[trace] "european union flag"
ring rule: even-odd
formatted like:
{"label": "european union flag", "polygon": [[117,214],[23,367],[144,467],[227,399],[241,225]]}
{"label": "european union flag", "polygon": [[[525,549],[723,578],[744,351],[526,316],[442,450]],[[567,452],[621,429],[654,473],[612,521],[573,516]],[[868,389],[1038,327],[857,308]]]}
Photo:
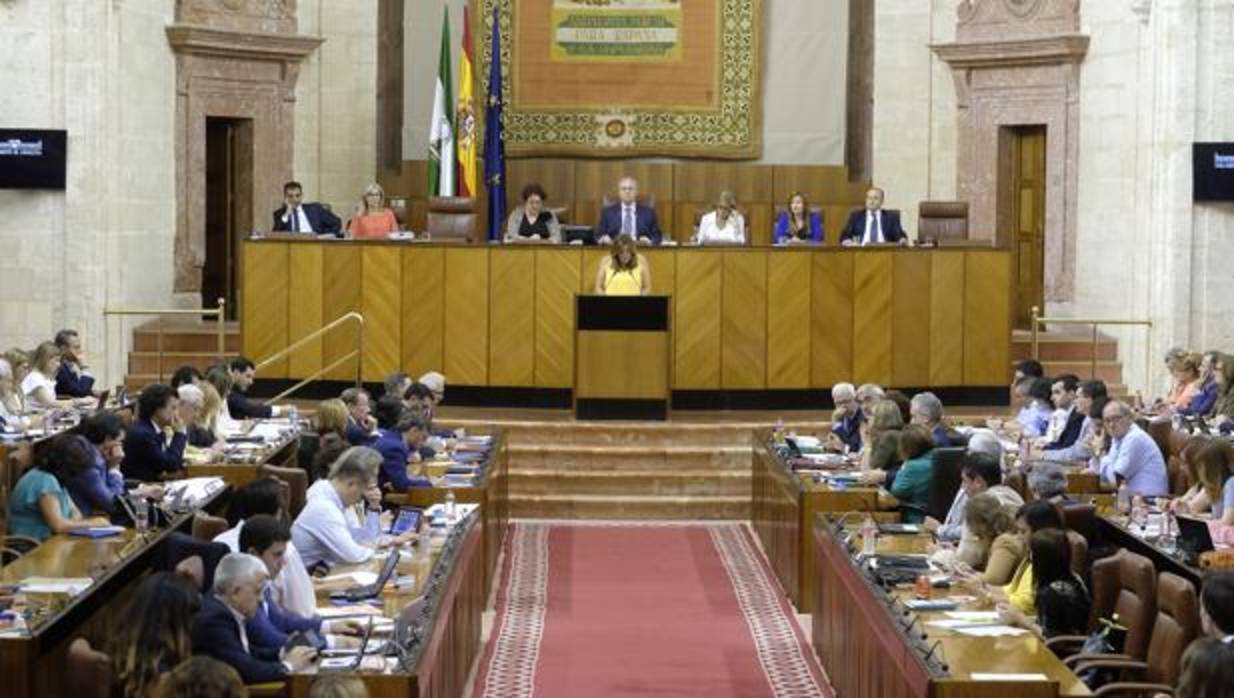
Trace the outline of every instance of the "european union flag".
{"label": "european union flag", "polygon": [[506,175],[502,118],[502,85],[500,36],[498,24],[498,12],[494,7],[492,24],[490,73],[485,120],[484,170],[488,196],[488,237],[490,241],[502,239],[505,219],[505,179]]}

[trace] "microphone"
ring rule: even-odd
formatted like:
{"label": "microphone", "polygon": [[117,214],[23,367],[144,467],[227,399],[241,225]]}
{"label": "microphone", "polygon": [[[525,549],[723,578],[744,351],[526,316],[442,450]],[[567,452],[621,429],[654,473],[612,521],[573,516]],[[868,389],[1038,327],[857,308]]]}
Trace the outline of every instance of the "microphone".
{"label": "microphone", "polygon": [[[923,661],[928,662],[931,657],[938,648],[942,645],[941,639],[935,641],[930,647],[927,653],[923,656]],[[948,666],[940,660],[940,663],[943,669],[946,670]]]}

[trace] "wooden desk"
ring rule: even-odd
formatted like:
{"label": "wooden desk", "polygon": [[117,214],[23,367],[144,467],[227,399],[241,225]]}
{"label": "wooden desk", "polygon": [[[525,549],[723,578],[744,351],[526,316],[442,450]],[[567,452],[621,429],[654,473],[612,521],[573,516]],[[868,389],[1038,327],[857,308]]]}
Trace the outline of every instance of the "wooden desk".
{"label": "wooden desk", "polygon": [[[441,550],[417,554],[413,559],[399,564],[400,574],[416,574],[415,588],[387,590],[380,599],[386,617],[397,617],[414,598],[424,595],[425,602],[411,633],[416,640],[408,650],[405,669],[386,674],[367,672],[356,674],[365,683],[372,698],[416,697],[451,698],[461,695],[472,664],[481,649],[481,621],[486,599],[482,553],[482,526],[478,515],[472,515],[457,525]],[[288,684],[292,698],[307,696],[315,673],[291,674]],[[375,570],[379,565],[374,562],[357,568]],[[320,603],[328,603],[323,594]]]}
{"label": "wooden desk", "polygon": [[259,468],[264,464],[293,468],[298,467],[299,431],[295,434],[269,445],[245,462],[233,461],[210,463],[186,464],[185,469],[186,477],[219,477],[230,486],[237,489],[256,479]]}
{"label": "wooden desk", "polygon": [[1127,528],[1126,517],[1101,515],[1097,517],[1097,537],[1102,544],[1115,548],[1122,548],[1151,559],[1157,572],[1167,571],[1191,581],[1198,591],[1201,587],[1204,570],[1196,566],[1187,564],[1182,558],[1166,550],[1152,541],[1147,540],[1136,535]]}
{"label": "wooden desk", "polygon": [[[132,528],[113,538],[90,539],[64,535],[53,536],[26,555],[0,569],[0,585],[13,585],[30,576],[73,577],[92,577],[95,581],[90,588],[73,598],[58,597],[58,606],[34,620],[29,635],[0,637],[0,675],[4,682],[4,696],[11,698],[61,696],[68,695],[62,671],[68,644],[75,638],[85,636],[94,647],[104,651],[112,628],[127,621],[122,617],[129,598],[142,578],[150,571],[160,551],[160,547],[173,531],[187,532],[193,518],[190,512],[180,516],[171,527],[151,531],[141,538]],[[225,500],[227,489],[216,492],[202,507],[210,508]]]}
{"label": "wooden desk", "polygon": [[[1010,366],[1012,269],[1009,251],[989,248],[906,249],[661,247],[642,249],[651,267],[652,294],[671,296],[673,391],[825,389],[840,381],[898,386],[1006,387]],[[574,388],[574,296],[593,291],[596,268],[606,249],[565,246],[479,246],[378,241],[264,240],[243,241],[240,311],[243,352],[251,357],[269,356],[350,310],[365,314],[363,380],[380,382],[393,367],[414,374],[441,369],[454,385],[562,389]],[[356,329],[349,327],[337,330],[262,370],[262,378],[305,378],[354,350]],[[325,375],[326,379],[353,380],[355,365],[348,362]]]}
{"label": "wooden desk", "polygon": [[816,483],[809,477],[794,472],[769,446],[770,432],[763,431],[756,435],[753,462],[751,520],[766,555],[782,585],[800,613],[811,613],[814,609],[814,589],[816,572],[813,563],[812,522],[817,514],[872,511],[878,507],[878,489],[871,487],[855,487],[839,491],[825,483]]}
{"label": "wooden desk", "polygon": [[[838,695],[853,698],[913,697],[918,698],[1043,698],[1091,695],[1086,686],[1034,635],[993,638],[968,637],[924,624],[940,614],[923,612],[908,631],[903,613],[892,608],[888,595],[859,567],[835,530],[833,520],[818,515],[813,524],[814,560],[817,571],[815,612],[812,617],[812,642]],[[929,538],[922,536],[888,536],[879,540],[879,552],[922,552]],[[1048,681],[976,681],[972,673],[1037,673],[1046,675]],[[898,591],[891,596],[906,597]]]}

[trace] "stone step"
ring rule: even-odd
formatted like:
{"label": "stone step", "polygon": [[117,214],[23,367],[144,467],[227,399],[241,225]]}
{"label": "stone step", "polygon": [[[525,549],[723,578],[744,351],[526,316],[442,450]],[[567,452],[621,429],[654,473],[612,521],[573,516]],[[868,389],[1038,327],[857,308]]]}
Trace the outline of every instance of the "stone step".
{"label": "stone step", "polygon": [[[163,327],[162,348],[164,352],[217,353],[218,349],[217,327],[211,322],[179,322],[167,321]],[[133,352],[155,352],[159,350],[158,328],[156,322],[148,322],[133,330]],[[238,323],[229,322],[224,324],[224,350],[229,355],[238,355],[241,350],[241,337]]]}
{"label": "stone step", "polygon": [[[169,352],[165,351],[162,356],[162,371],[165,376],[169,376],[176,370],[184,365],[192,365],[203,372],[220,361],[217,352]],[[157,352],[142,352],[134,351],[129,354],[129,360],[128,373],[136,375],[153,375],[159,373],[160,357]]]}
{"label": "stone step", "polygon": [[678,497],[749,496],[751,489],[751,470],[747,468],[742,471],[718,471],[704,469],[596,471],[577,472],[568,470],[546,471],[512,469],[509,473],[509,488],[511,496],[564,495],[626,496],[633,495],[674,496]]}
{"label": "stone step", "polygon": [[553,495],[517,496],[512,493],[510,498],[511,516],[515,518],[647,520],[744,520],[750,517],[750,495],[722,497],[624,496]]}
{"label": "stone step", "polygon": [[570,471],[674,471],[687,469],[750,472],[754,449],[749,446],[722,446],[707,448],[688,446],[667,446],[655,448],[624,446],[560,446],[533,447],[525,446],[508,447],[510,469],[545,472]]}
{"label": "stone step", "polygon": [[[1093,366],[1091,360],[1079,360],[1075,361],[1050,361],[1042,362],[1046,376],[1054,376],[1067,373],[1075,374],[1083,381],[1093,377]],[[1122,363],[1118,361],[1098,361],[1096,365],[1096,378],[1104,381],[1107,385],[1123,383],[1122,370]]]}
{"label": "stone step", "polygon": [[754,430],[766,427],[758,424],[732,424],[728,425],[639,423],[614,425],[610,423],[564,422],[560,423],[540,423],[533,425],[505,424],[508,444],[512,447],[565,445],[624,446],[651,448],[692,445],[709,448],[732,445],[750,445]]}
{"label": "stone step", "polygon": [[[1086,333],[1043,333],[1038,335],[1038,357],[1042,362],[1055,361],[1063,361],[1092,360],[1093,348],[1090,335]],[[1024,331],[1016,331],[1013,335],[1011,350],[1012,359],[1016,361],[1032,358],[1032,346],[1031,333]],[[1113,361],[1118,359],[1118,350],[1117,339],[1103,334],[1098,336],[1097,351],[1098,361]]]}

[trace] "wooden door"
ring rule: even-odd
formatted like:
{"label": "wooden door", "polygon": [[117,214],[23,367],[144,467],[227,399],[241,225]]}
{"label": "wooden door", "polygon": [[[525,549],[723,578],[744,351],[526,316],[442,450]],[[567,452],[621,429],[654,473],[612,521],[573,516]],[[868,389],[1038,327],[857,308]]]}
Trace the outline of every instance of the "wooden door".
{"label": "wooden door", "polygon": [[1014,256],[1015,282],[1014,327],[1023,329],[1029,328],[1031,321],[1031,310],[1034,305],[1044,310],[1044,244],[1046,177],[1046,130],[1044,126],[1013,128],[1011,135],[1010,170],[1011,180],[1009,210],[1010,216],[1004,218],[1010,226],[1009,235]]}
{"label": "wooden door", "polygon": [[239,242],[247,233],[253,222],[251,194],[253,163],[252,120],[208,117],[206,128],[206,253],[202,271],[202,307],[215,307],[218,298],[226,299],[227,319],[236,320],[240,269],[238,259]]}

